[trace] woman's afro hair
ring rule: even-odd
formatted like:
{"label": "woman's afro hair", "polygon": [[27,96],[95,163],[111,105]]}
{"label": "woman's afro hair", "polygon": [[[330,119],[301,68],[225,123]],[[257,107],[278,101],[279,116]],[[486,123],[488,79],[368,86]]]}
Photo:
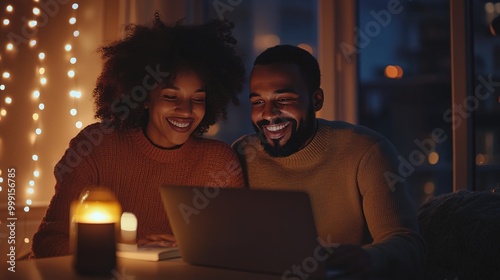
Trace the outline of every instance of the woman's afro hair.
{"label": "woman's afro hair", "polygon": [[174,81],[177,73],[181,71],[193,71],[198,74],[206,89],[206,112],[202,121],[195,131],[195,135],[201,135],[207,131],[210,125],[226,118],[228,103],[239,104],[237,94],[241,92],[245,76],[245,69],[241,60],[236,54],[235,47],[236,41],[232,34],[233,24],[227,21],[213,20],[201,25],[185,25],[180,21],[170,27],[161,21],[157,13],[153,25],[129,25],[126,29],[126,36],[122,39],[100,48],[104,62],[103,70],[97,80],[93,95],[95,100],[96,112],[95,116],[103,121],[110,122],[119,129],[145,127],[148,121],[148,112],[145,105],[149,98],[149,93],[159,85],[167,85]]}

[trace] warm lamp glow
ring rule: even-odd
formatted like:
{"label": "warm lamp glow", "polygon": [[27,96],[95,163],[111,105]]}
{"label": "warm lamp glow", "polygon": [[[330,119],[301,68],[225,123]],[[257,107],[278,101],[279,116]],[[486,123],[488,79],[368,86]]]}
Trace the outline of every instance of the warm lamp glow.
{"label": "warm lamp glow", "polygon": [[70,44],[66,44],[65,46],[65,50],[68,51],[69,51],[73,48],[72,47]]}
{"label": "warm lamp glow", "polygon": [[35,184],[34,180],[30,180],[29,183],[29,184],[32,188]]}
{"label": "warm lamp glow", "polygon": [[32,8],[34,9],[32,10],[34,15],[39,15],[40,13],[40,9],[35,7],[36,8]]}
{"label": "warm lamp glow", "polygon": [[75,24],[76,22],[76,18],[72,17],[69,19],[69,23],[71,24]]}
{"label": "warm lamp glow", "polygon": [[39,70],[39,74],[42,75],[45,73],[45,68],[43,67],[42,66]]}
{"label": "warm lamp glow", "polygon": [[34,177],[39,177],[40,173],[39,171],[35,170],[33,173]]}
{"label": "warm lamp glow", "polygon": [[41,78],[40,81],[41,84],[44,85],[47,83],[47,79],[45,78]]}
{"label": "warm lamp glow", "polygon": [[45,53],[41,52],[40,54],[39,52],[39,59],[42,60],[45,58]]}
{"label": "warm lamp glow", "polygon": [[10,77],[10,73],[8,72],[3,72],[2,76],[4,77],[2,78],[6,78],[6,79]]}
{"label": "warm lamp glow", "polygon": [[37,161],[38,159],[38,155],[34,154],[33,156],[32,154],[32,159],[33,161]]}
{"label": "warm lamp glow", "polygon": [[80,33],[78,30],[76,30],[73,32],[73,36],[75,37],[78,37]]}
{"label": "warm lamp glow", "polygon": [[6,104],[11,104],[12,102],[12,98],[10,97],[6,97],[5,100]]}
{"label": "warm lamp glow", "polygon": [[35,131],[36,134],[39,135],[43,132],[42,131],[40,128],[37,128]]}
{"label": "warm lamp glow", "polygon": [[38,26],[37,25],[37,21],[36,20],[32,20],[28,22],[28,26],[33,28],[34,27]]}
{"label": "warm lamp glow", "polygon": [[83,125],[81,121],[77,121],[75,124],[76,128],[80,129],[80,127],[81,129]]}
{"label": "warm lamp glow", "polygon": [[78,60],[74,57],[72,57],[71,59],[70,57],[70,62],[71,64],[75,64],[77,61]]}
{"label": "warm lamp glow", "polygon": [[70,110],[70,114],[73,116],[75,116],[77,114],[77,110],[73,108]]}
{"label": "warm lamp glow", "polygon": [[68,77],[72,78],[76,75],[75,74],[74,70],[69,70],[71,71],[68,71],[67,75],[68,73]]}
{"label": "warm lamp glow", "polygon": [[12,5],[8,5],[6,8],[7,13],[8,12],[12,12],[13,10],[13,9]]}
{"label": "warm lamp glow", "polygon": [[305,50],[311,54],[313,54],[313,49],[310,45],[305,43],[302,43],[296,46],[298,47]]}
{"label": "warm lamp glow", "polygon": [[40,103],[38,107],[39,107],[40,110],[44,110],[45,106],[44,103]]}
{"label": "warm lamp glow", "polygon": [[101,211],[97,210],[93,210],[93,211],[88,213],[80,218],[80,222],[83,223],[109,223],[113,222],[112,216],[105,210]]}
{"label": "warm lamp glow", "polygon": [[5,117],[7,113],[8,112],[4,109],[1,109],[0,111],[0,115],[3,117]]}
{"label": "warm lamp glow", "polygon": [[33,120],[37,121],[39,119],[39,115],[36,113],[35,112],[32,116]]}
{"label": "warm lamp glow", "polygon": [[74,9],[74,10],[78,9],[79,5],[77,3],[73,3],[72,5],[72,9]]}
{"label": "warm lamp glow", "polygon": [[428,156],[428,162],[433,165],[438,163],[439,159],[439,154],[436,152],[431,152]]}
{"label": "warm lamp glow", "polygon": [[33,194],[34,193],[34,189],[32,188],[28,188],[27,192],[30,194]]}
{"label": "warm lamp glow", "polygon": [[30,40],[29,45],[31,46],[29,47],[34,47],[36,45],[37,41],[35,40]]}
{"label": "warm lamp glow", "polygon": [[27,199],[26,202],[27,205],[32,205],[32,200],[31,199]]}
{"label": "warm lamp glow", "polygon": [[9,19],[4,19],[3,22],[4,25],[9,25],[10,22]]}
{"label": "warm lamp glow", "polygon": [[396,79],[400,79],[403,75],[403,70],[400,66],[394,65],[389,65],[385,68],[384,72],[385,76],[389,78]]}
{"label": "warm lamp glow", "polygon": [[0,85],[0,90],[3,90],[1,91],[5,90],[5,85],[3,84]]}

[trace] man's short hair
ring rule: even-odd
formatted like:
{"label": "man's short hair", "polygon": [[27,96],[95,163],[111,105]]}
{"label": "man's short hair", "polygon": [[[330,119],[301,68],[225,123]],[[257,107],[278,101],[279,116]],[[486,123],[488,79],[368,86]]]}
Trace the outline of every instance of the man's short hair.
{"label": "man's short hair", "polygon": [[285,64],[296,64],[299,68],[299,70],[308,88],[309,93],[311,94],[315,91],[320,88],[320,71],[318,63],[315,57],[305,50],[296,46],[288,45],[277,45],[267,49],[258,56],[255,60],[254,65]]}

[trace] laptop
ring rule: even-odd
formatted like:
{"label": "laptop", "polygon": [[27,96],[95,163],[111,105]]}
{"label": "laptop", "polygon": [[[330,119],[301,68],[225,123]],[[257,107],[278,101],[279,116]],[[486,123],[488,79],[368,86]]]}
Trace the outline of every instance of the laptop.
{"label": "laptop", "polygon": [[318,238],[309,198],[306,192],[266,190],[190,187],[163,185],[160,190],[165,209],[184,261],[190,264],[281,275],[283,279],[304,279],[305,274],[310,278],[325,278],[325,268],[322,261],[327,253]]}

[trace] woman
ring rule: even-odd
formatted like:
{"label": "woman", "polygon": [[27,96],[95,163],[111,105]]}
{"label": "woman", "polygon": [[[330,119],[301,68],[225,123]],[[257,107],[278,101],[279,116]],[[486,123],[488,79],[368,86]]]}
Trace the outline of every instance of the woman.
{"label": "woman", "polygon": [[225,119],[229,102],[238,103],[237,94],[241,91],[244,78],[244,66],[233,50],[236,42],[231,33],[232,26],[226,22],[214,21],[203,25],[185,26],[179,23],[174,26],[167,26],[157,16],[152,26],[136,25],[128,26],[126,37],[100,49],[105,64],[94,91],[96,115],[101,121],[85,128],[70,142],[70,146],[55,168],[56,184],[53,198],[34,238],[32,249],[34,257],[49,257],[69,254],[69,221],[70,203],[78,198],[83,189],[90,185],[104,186],[111,189],[121,204],[123,211],[134,213],[138,219],[137,235],[140,243],[162,240],[174,241],[171,229],[164,211],[159,192],[159,185],[243,187],[244,181],[236,155],[224,142],[200,138],[218,119]]}

